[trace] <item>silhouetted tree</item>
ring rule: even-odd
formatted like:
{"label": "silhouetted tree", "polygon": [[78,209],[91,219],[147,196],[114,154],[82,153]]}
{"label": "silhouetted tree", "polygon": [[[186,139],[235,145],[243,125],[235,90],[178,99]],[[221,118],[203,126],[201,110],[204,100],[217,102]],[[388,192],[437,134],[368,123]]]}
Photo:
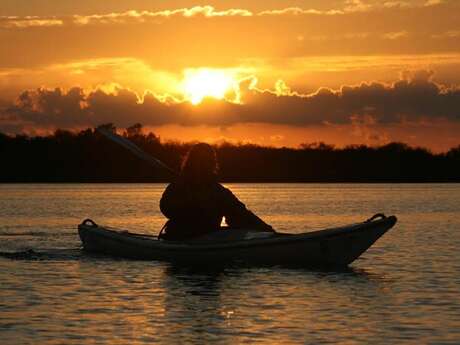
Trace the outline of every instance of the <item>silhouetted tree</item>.
{"label": "silhouetted tree", "polygon": [[126,128],[125,136],[129,138],[141,136],[143,131],[143,127],[140,123],[136,123],[136,124]]}
{"label": "silhouetted tree", "polygon": [[102,124],[97,126],[96,129],[96,130],[99,129],[105,129],[110,131],[114,133],[115,133],[117,128],[116,127],[113,123],[105,123],[107,124]]}
{"label": "silhouetted tree", "polygon": [[458,161],[459,159],[460,161],[460,145],[457,145],[459,146],[450,149],[447,153],[447,157]]}
{"label": "silhouetted tree", "polygon": [[[299,149],[265,147],[252,144],[234,144],[223,142],[215,146],[218,154],[221,178],[225,181],[343,181],[357,182],[396,181],[414,182],[429,181],[460,181],[460,145],[443,154],[435,154],[424,148],[417,147],[413,148],[403,143],[391,143],[378,147],[371,147],[363,145],[353,145],[341,148],[321,142],[302,144]],[[88,128],[77,133],[71,131],[58,129],[52,135],[30,137],[26,135],[10,136],[0,133],[1,182],[69,182],[73,181],[90,182],[122,182],[166,181],[168,174],[152,167],[131,154],[130,152],[107,139],[94,129]],[[174,141],[161,142],[159,137],[152,132],[146,133],[141,124],[137,123],[125,130],[124,135],[147,152],[161,160],[174,169],[179,170],[182,158],[193,144]],[[111,122],[98,126],[115,132],[116,128]]]}

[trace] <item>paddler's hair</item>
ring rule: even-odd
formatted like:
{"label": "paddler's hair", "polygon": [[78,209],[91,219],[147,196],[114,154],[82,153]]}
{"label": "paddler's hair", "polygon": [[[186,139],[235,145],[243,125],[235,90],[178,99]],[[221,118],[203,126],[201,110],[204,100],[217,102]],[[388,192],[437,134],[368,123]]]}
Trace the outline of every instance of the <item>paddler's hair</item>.
{"label": "paddler's hair", "polygon": [[198,143],[191,148],[185,157],[182,163],[180,176],[184,181],[194,183],[207,182],[217,180],[218,167],[216,153],[212,146],[206,143]]}

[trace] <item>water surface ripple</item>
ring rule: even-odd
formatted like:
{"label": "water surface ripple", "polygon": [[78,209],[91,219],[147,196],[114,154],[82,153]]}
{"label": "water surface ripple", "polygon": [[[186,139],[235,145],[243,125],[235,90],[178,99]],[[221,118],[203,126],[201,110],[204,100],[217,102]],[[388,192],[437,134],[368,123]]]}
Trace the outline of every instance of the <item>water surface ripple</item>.
{"label": "water surface ripple", "polygon": [[166,263],[133,261],[86,255],[81,252],[75,225],[88,216],[100,223],[145,233],[157,233],[164,221],[157,207],[164,184],[6,184],[0,186],[0,252],[6,254],[33,251],[34,255],[17,260],[0,257],[0,344],[203,344],[207,343],[230,344],[246,343],[277,344],[460,344],[460,184],[230,184],[230,188],[252,209],[279,230],[285,232],[302,232],[360,221],[377,212],[398,215],[399,223],[346,271],[330,272],[282,268],[183,268]]}

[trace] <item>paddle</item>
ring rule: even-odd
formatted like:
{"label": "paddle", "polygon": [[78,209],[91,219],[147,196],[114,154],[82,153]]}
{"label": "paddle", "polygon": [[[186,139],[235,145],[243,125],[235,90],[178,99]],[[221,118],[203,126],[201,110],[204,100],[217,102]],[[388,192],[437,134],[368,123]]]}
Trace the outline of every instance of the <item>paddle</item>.
{"label": "paddle", "polygon": [[[96,130],[109,139],[122,146],[134,154],[138,157],[146,161],[151,165],[157,168],[161,168],[167,171],[174,176],[178,175],[176,171],[175,171],[159,160],[145,152],[136,145],[127,139],[111,131],[104,128],[97,128]],[[250,214],[258,219],[263,222],[260,218],[250,211],[248,210]],[[271,231],[276,232],[270,225]]]}
{"label": "paddle", "polygon": [[139,158],[147,162],[154,167],[163,169],[175,176],[178,173],[156,158],[147,153],[141,149],[136,145],[129,140],[111,131],[104,128],[97,128],[96,130],[107,138],[118,144],[122,146],[131,152]]}

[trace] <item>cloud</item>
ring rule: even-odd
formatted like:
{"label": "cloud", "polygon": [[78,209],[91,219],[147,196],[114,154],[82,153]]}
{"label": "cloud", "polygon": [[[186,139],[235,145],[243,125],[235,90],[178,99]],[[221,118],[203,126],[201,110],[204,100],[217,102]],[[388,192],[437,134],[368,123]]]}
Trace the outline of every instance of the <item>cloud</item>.
{"label": "cloud", "polygon": [[345,0],[342,7],[330,9],[318,9],[312,8],[290,7],[276,9],[264,10],[256,12],[243,8],[232,8],[219,10],[210,5],[152,11],[145,10],[141,11],[135,9],[123,12],[99,13],[85,15],[79,14],[75,14],[71,16],[50,17],[28,16],[0,16],[0,27],[5,28],[21,28],[72,25],[82,26],[92,24],[114,24],[158,22],[158,20],[178,17],[187,18],[199,17],[206,18],[233,17],[290,16],[332,16],[384,10],[401,9],[411,9],[454,4],[439,0],[428,0],[422,4],[415,2],[398,0],[381,2],[371,2],[360,0]]}
{"label": "cloud", "polygon": [[429,6],[434,6],[439,5],[445,2],[444,0],[427,0],[424,5],[428,7]]}
{"label": "cloud", "polygon": [[267,10],[257,13],[258,16],[270,16],[289,15],[293,15],[297,16],[302,15],[331,15],[344,14],[345,12],[341,10],[325,10],[308,9],[304,9],[297,7],[290,7],[288,8],[272,10]]}
{"label": "cloud", "polygon": [[123,12],[115,12],[103,14],[80,15],[76,14],[72,16],[67,16],[59,18],[55,17],[23,16],[25,17],[13,16],[4,16],[0,17],[0,27],[5,28],[22,28],[33,27],[60,26],[67,24],[85,25],[92,24],[121,24],[131,22],[138,22],[142,23],[160,18],[181,17],[189,18],[201,16],[205,18],[222,17],[233,17],[238,16],[243,17],[254,16],[250,10],[244,9],[232,8],[224,10],[216,10],[213,6],[207,6],[196,6],[188,8],[182,8],[170,10],[154,11],[143,11],[131,10]]}
{"label": "cloud", "polygon": [[273,90],[258,89],[252,80],[241,84],[242,105],[223,100],[205,99],[199,106],[194,106],[189,103],[172,99],[165,99],[148,92],[141,97],[134,91],[118,87],[113,90],[104,91],[99,89],[88,92],[76,87],[65,91],[58,88],[53,90],[39,89],[32,91],[24,91],[18,98],[15,105],[9,108],[4,114],[4,121],[0,120],[0,130],[6,121],[18,123],[22,122],[37,127],[54,128],[58,127],[69,128],[92,126],[102,123],[111,122],[123,127],[139,122],[147,126],[157,126],[171,124],[186,126],[208,125],[213,126],[227,126],[244,123],[261,123],[300,126],[355,124],[365,119],[365,124],[398,124],[409,122],[447,120],[456,122],[460,121],[460,89],[443,87],[432,81],[432,72],[428,71],[402,72],[401,79],[390,85],[375,82],[352,86],[343,86],[339,91],[323,88],[312,94],[299,94],[280,81]]}
{"label": "cloud", "polygon": [[431,37],[436,39],[443,38],[459,38],[460,36],[460,30],[448,30],[448,31],[441,33],[437,34],[433,34]]}
{"label": "cloud", "polygon": [[383,3],[383,7],[388,8],[400,8],[411,7],[412,5],[410,2],[406,1],[387,1]]}
{"label": "cloud", "polygon": [[[33,25],[32,21],[43,20],[43,25],[49,20],[55,20],[63,25],[52,27],[30,27],[28,31],[14,26],[2,31],[2,37],[8,44],[8,54],[0,54],[0,68],[36,68],[54,64],[64,64],[70,61],[110,58],[130,57],[146,61],[157,69],[176,69],[189,67],[238,66],[244,59],[277,58],[285,60],[292,58],[309,57],[319,58],[327,56],[386,56],[390,59],[396,55],[444,54],[458,51],[458,37],[450,37],[442,44],[434,36],[450,31],[454,32],[460,30],[457,15],[460,7],[458,3],[446,3],[438,6],[424,7],[421,1],[412,2],[410,7],[390,6],[376,0],[364,2],[371,5],[368,10],[345,12],[342,5],[331,9],[311,9],[299,7],[280,8],[267,11],[243,8],[217,9],[211,6],[200,6],[159,11],[144,11],[136,10],[108,13],[78,14],[53,18],[39,17],[29,18],[16,16],[14,20]],[[410,33],[404,40],[387,39],[401,37],[405,32]],[[57,49],[43,49],[49,46],[52,41]]]}
{"label": "cloud", "polygon": [[408,37],[408,32],[406,31],[400,31],[396,32],[389,32],[382,35],[382,38],[390,40],[394,40],[402,38]]}
{"label": "cloud", "polygon": [[8,17],[2,16],[4,17],[0,17],[0,28],[21,28],[19,29],[34,27],[42,27],[61,26],[65,23],[62,19],[58,19],[54,17],[48,18],[33,16],[20,17],[14,16],[6,16]]}
{"label": "cloud", "polygon": [[345,2],[345,6],[344,10],[348,12],[362,12],[367,11],[372,9],[374,7],[370,4],[368,4],[361,0],[346,0]]}
{"label": "cloud", "polygon": [[73,23],[81,25],[92,24],[97,23],[101,24],[116,23],[124,23],[128,21],[136,21],[143,22],[157,18],[167,18],[177,16],[189,18],[191,17],[200,16],[207,18],[218,17],[223,17],[230,16],[228,17],[240,16],[245,17],[254,15],[251,11],[244,9],[230,9],[219,11],[211,6],[195,6],[195,7],[170,10],[156,11],[157,12],[149,11],[139,11],[133,10],[117,13],[86,15],[87,16],[79,15],[73,15]]}
{"label": "cloud", "polygon": [[269,15],[273,16],[290,15],[298,16],[303,15],[323,15],[327,16],[334,15],[343,15],[348,13],[367,12],[385,9],[391,9],[416,8],[427,7],[436,5],[440,5],[444,3],[442,0],[428,0],[426,3],[420,4],[408,1],[384,1],[386,2],[379,1],[370,3],[362,0],[345,0],[342,8],[324,10],[310,9],[306,9],[298,7],[290,7],[282,9],[266,10],[256,14],[260,16]]}

